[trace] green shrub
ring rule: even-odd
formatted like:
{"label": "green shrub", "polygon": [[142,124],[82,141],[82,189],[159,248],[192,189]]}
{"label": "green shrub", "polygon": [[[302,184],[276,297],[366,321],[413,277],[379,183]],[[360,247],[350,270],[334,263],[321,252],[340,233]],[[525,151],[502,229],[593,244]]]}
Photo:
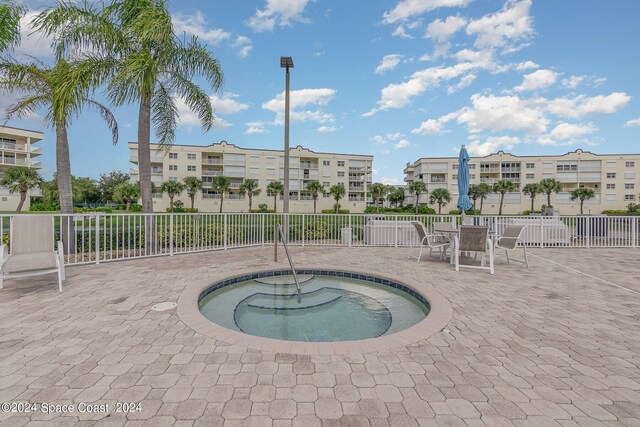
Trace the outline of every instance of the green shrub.
{"label": "green shrub", "polygon": [[[381,213],[386,213],[411,214],[415,214],[415,208],[411,205],[402,205],[404,206],[393,208],[387,208],[381,207],[379,209],[373,206],[369,206],[365,209],[364,213],[374,214]],[[420,206],[418,209],[418,214],[425,215],[432,215],[436,214],[435,209],[425,206]]]}
{"label": "green shrub", "polygon": [[90,213],[94,212],[107,213],[113,213],[113,212],[112,208],[106,207],[98,207],[94,208],[74,208],[74,213]]}
{"label": "green shrub", "polygon": [[640,212],[633,211],[631,212],[627,210],[603,210],[602,213],[604,215],[640,215]]}
{"label": "green shrub", "polygon": [[[480,215],[480,210],[476,209],[475,211],[472,209],[470,209],[466,211],[465,214],[470,215]],[[456,209],[449,211],[449,214],[452,215],[460,215],[461,213],[462,212],[458,209]]]}
{"label": "green shrub", "polygon": [[525,210],[520,214],[527,216],[532,213],[540,214],[543,212],[540,210],[536,210],[532,211],[530,210]]}
{"label": "green shrub", "polygon": [[273,212],[273,210],[269,210],[268,207],[269,206],[265,203],[262,203],[258,205],[258,212]]}
{"label": "green shrub", "polygon": [[[320,211],[324,214],[335,214],[335,209],[327,209]],[[347,209],[342,209],[338,211],[338,214],[348,214],[351,212]]]}
{"label": "green shrub", "polygon": [[30,208],[29,210],[34,212],[39,211],[55,211],[59,210],[59,208],[57,204],[50,203],[46,203],[42,201],[31,202]]}
{"label": "green shrub", "polygon": [[[175,213],[196,213],[198,212],[198,208],[174,208],[173,211]],[[171,210],[170,208],[166,208],[166,212],[171,212]]]}
{"label": "green shrub", "polygon": [[[137,212],[135,213],[141,212],[143,211],[142,206],[137,204],[132,204],[130,208],[129,212]],[[126,205],[125,204],[123,210],[126,209]]]}

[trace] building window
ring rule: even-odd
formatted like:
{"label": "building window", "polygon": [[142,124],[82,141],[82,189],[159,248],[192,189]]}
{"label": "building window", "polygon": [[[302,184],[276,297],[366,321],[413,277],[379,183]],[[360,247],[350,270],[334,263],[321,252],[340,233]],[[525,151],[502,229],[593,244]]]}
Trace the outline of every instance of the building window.
{"label": "building window", "polygon": [[324,192],[323,195],[324,198],[328,198],[332,196],[331,195],[329,192]]}
{"label": "building window", "polygon": [[259,168],[250,168],[250,173],[253,174],[259,174]]}
{"label": "building window", "polygon": [[626,184],[625,185],[625,189],[633,189],[635,188],[635,184],[633,183],[628,183]]}
{"label": "building window", "polygon": [[577,171],[577,164],[565,163],[559,163],[561,164],[557,164],[557,172],[568,172]]}
{"label": "building window", "polygon": [[550,169],[552,166],[552,162],[544,162],[543,164],[543,168],[548,169]]}
{"label": "building window", "polygon": [[275,174],[275,168],[267,168],[266,170],[268,175],[272,175]]}
{"label": "building window", "polygon": [[616,162],[614,161],[607,161],[606,163],[606,167],[609,168],[616,168]]}
{"label": "building window", "polygon": [[635,167],[635,162],[633,161],[626,161],[625,163],[625,167],[630,168]]}
{"label": "building window", "polygon": [[607,173],[606,177],[610,179],[612,179],[616,178],[616,173]]}
{"label": "building window", "polygon": [[624,198],[625,201],[635,201],[635,194],[626,194]]}
{"label": "building window", "polygon": [[615,201],[616,199],[616,195],[614,194],[606,194],[605,199],[608,201]]}
{"label": "building window", "polygon": [[259,156],[250,156],[250,162],[253,163],[258,163],[259,161]]}
{"label": "building window", "polygon": [[343,177],[345,176],[345,172],[343,171],[338,171],[337,174],[338,177]]}
{"label": "building window", "polygon": [[606,189],[615,189],[615,183],[609,183],[607,184],[606,185]]}
{"label": "building window", "polygon": [[323,182],[323,187],[329,188],[330,186],[330,182]]}
{"label": "building window", "polygon": [[343,187],[345,186],[344,182],[340,182],[336,184],[342,187]]}
{"label": "building window", "polygon": [[344,167],[345,165],[345,161],[337,161],[338,168],[339,167]]}
{"label": "building window", "polygon": [[460,167],[459,166],[458,164],[452,164],[452,170],[456,170]]}
{"label": "building window", "polygon": [[470,180],[474,180],[476,176],[475,174],[470,174]]}
{"label": "building window", "polygon": [[331,176],[330,171],[325,170],[324,172],[323,170],[323,177],[329,177]]}
{"label": "building window", "polygon": [[190,172],[195,172],[196,170],[196,166],[189,165],[188,167],[187,165],[187,170]]}
{"label": "building window", "polygon": [[176,165],[169,165],[169,171],[176,171],[178,170],[178,166]]}
{"label": "building window", "polygon": [[275,162],[275,157],[273,156],[269,156],[265,159],[267,159],[267,163],[272,164],[276,163]]}
{"label": "building window", "polygon": [[177,159],[178,157],[178,153],[169,153],[169,158],[172,159]]}
{"label": "building window", "polygon": [[328,160],[323,160],[323,166],[330,166],[330,161]]}
{"label": "building window", "polygon": [[187,155],[187,159],[190,160],[196,160],[196,154],[192,153],[188,153]]}
{"label": "building window", "polygon": [[179,179],[177,177],[169,177],[169,181],[175,182]]}
{"label": "building window", "polygon": [[535,167],[535,163],[526,163],[526,168],[529,169],[534,169]]}
{"label": "building window", "polygon": [[535,174],[531,173],[527,173],[529,174],[526,174],[526,179],[535,179]]}
{"label": "building window", "polygon": [[457,174],[453,174],[452,176],[452,180],[457,180],[458,176]]}
{"label": "building window", "polygon": [[476,168],[476,164],[469,164],[469,169],[471,170],[475,170]]}

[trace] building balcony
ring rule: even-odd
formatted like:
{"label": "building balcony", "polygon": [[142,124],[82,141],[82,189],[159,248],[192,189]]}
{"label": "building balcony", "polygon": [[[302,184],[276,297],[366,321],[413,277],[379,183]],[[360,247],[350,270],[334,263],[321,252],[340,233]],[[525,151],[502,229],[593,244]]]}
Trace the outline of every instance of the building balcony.
{"label": "building balcony", "polygon": [[485,178],[481,177],[480,180],[481,183],[492,184],[494,184],[498,182],[498,179],[492,178]]}
{"label": "building balcony", "polygon": [[[207,164],[218,165],[222,165],[222,159],[218,158],[203,158],[202,161],[202,163]],[[230,164],[229,162],[228,164]]]}
{"label": "building balcony", "polygon": [[202,173],[203,176],[218,176],[222,175],[222,171],[216,170],[203,170]]}
{"label": "building balcony", "polygon": [[220,199],[221,197],[221,195],[219,194],[203,193],[202,195],[203,199]]}
{"label": "building balcony", "polygon": [[364,192],[365,190],[364,186],[350,186],[348,187],[349,191],[351,191]]}
{"label": "building balcony", "polygon": [[239,189],[242,184],[240,183],[230,183],[230,188],[233,189]]}
{"label": "building balcony", "polygon": [[230,200],[241,200],[245,199],[245,195],[241,194],[237,194],[231,193],[232,194],[228,194],[227,198]]}
{"label": "building balcony", "polygon": [[445,183],[448,181],[444,178],[436,178],[432,177],[429,182],[432,183]]}

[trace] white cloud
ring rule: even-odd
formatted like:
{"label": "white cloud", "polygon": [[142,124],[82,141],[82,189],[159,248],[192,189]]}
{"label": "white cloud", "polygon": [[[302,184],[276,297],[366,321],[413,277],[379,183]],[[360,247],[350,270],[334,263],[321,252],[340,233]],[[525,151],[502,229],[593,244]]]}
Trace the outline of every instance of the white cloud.
{"label": "white cloud", "polygon": [[408,39],[410,39],[414,37],[412,36],[405,31],[404,26],[400,25],[392,32],[392,36]]}
{"label": "white cloud", "polygon": [[383,22],[387,24],[392,24],[401,21],[405,21],[419,15],[441,7],[464,7],[468,5],[471,0],[401,0],[392,10],[384,13]]}
{"label": "white cloud", "polygon": [[387,71],[392,70],[399,64],[403,57],[402,55],[394,54],[385,55],[382,59],[379,65],[376,67],[375,72],[377,74],[381,74]]}
{"label": "white cloud", "polygon": [[486,15],[478,19],[471,21],[467,26],[466,31],[468,35],[476,36],[475,45],[478,48],[485,48],[508,47],[508,51],[518,50],[511,43],[525,40],[533,34],[532,20],[529,14],[532,0],[522,0],[520,1],[507,1],[501,11]]}
{"label": "white cloud", "polygon": [[208,23],[205,16],[202,12],[198,11],[193,15],[188,15],[179,13],[172,15],[172,21],[176,31],[179,34],[183,33],[196,36],[207,43],[217,46],[225,42],[230,46],[237,49],[237,55],[242,58],[246,58],[251,52],[253,48],[251,39],[245,36],[239,35],[233,39],[232,34],[225,30],[218,28],[208,28]]}
{"label": "white cloud", "polygon": [[496,131],[503,130],[520,130],[535,134],[545,133],[549,121],[544,115],[543,109],[515,96],[500,96],[475,94],[471,97],[472,107],[465,107],[457,113],[457,122],[467,125],[472,133],[484,130]]}
{"label": "white cloud", "polygon": [[404,139],[402,139],[395,144],[394,143],[394,148],[396,149],[400,149],[405,148],[410,146],[411,144],[408,140]]}
{"label": "white cloud", "polygon": [[416,128],[411,131],[412,134],[427,135],[436,135],[442,133],[443,128],[444,124],[441,120],[429,119],[422,122],[420,126]]}
{"label": "white cloud", "polygon": [[629,127],[640,126],[640,116],[639,118],[630,120],[625,123],[625,126]]}
{"label": "white cloud", "polygon": [[255,14],[247,21],[247,25],[256,32],[272,31],[276,25],[281,26],[290,26],[293,21],[302,23],[309,22],[308,18],[303,18],[302,13],[310,0],[266,0],[266,4],[264,10],[256,10]]}
{"label": "white cloud", "polygon": [[530,60],[529,60],[515,64],[515,70],[520,71],[539,68],[538,64]]}
{"label": "white cloud", "polygon": [[549,134],[551,138],[559,140],[565,140],[584,136],[592,133],[599,130],[591,124],[580,125],[563,122],[555,127]]}
{"label": "white cloud", "polygon": [[387,144],[388,140],[387,142],[381,135],[376,135],[370,139],[376,143],[382,145]]}
{"label": "white cloud", "polygon": [[[321,123],[333,122],[335,119],[333,114],[324,112],[321,107],[325,106],[334,98],[336,91],[333,89],[323,88],[317,89],[306,89],[294,90],[290,92],[290,110],[291,120],[298,121],[309,121]],[[282,124],[284,121],[284,110],[285,94],[282,92],[272,99],[263,104],[262,108],[276,113],[275,124]],[[308,108],[316,108],[314,111]]]}
{"label": "white cloud", "polygon": [[483,144],[479,140],[475,140],[468,144],[466,148],[470,155],[481,156],[485,156],[498,151],[501,149],[511,150],[515,144],[521,143],[520,142],[519,138],[506,136],[490,136]]}
{"label": "white cloud", "polygon": [[322,133],[328,133],[335,132],[337,129],[337,127],[333,126],[320,126],[317,130],[317,132]]}
{"label": "white cloud", "polygon": [[20,34],[21,40],[20,45],[15,48],[15,54],[21,54],[43,58],[51,58],[53,55],[53,51],[51,48],[51,44],[53,41],[53,37],[43,37],[40,32],[35,33],[31,27],[31,21],[41,12],[37,11],[32,11],[26,13],[20,21]]}
{"label": "white cloud", "polygon": [[523,81],[520,85],[515,87],[514,90],[521,92],[522,91],[531,91],[541,89],[548,87],[552,85],[556,82],[558,76],[557,73],[551,70],[544,69],[540,69],[528,74],[523,77]]}
{"label": "white cloud", "polygon": [[576,88],[585,81],[585,76],[584,76],[573,75],[568,78],[563,79],[561,83],[564,87],[572,89]]}
{"label": "white cloud", "polygon": [[255,122],[248,122],[244,124],[247,128],[245,132],[247,134],[263,134],[269,132],[266,128],[266,122],[257,121]]}
{"label": "white cloud", "polygon": [[476,74],[471,73],[462,77],[458,83],[449,87],[448,86],[447,92],[448,94],[452,94],[459,90],[467,87],[471,85],[476,78]]}
{"label": "white cloud", "polygon": [[226,92],[220,97],[213,95],[211,97],[211,101],[216,113],[224,115],[231,114],[235,114],[248,109],[249,105],[244,103],[239,102],[236,100],[239,95],[231,92]]}
{"label": "white cloud", "polygon": [[380,178],[379,182],[386,185],[401,185],[405,182],[402,179],[394,177],[386,177],[386,176]]}
{"label": "white cloud", "polygon": [[435,40],[436,42],[441,43],[446,41],[454,34],[463,28],[464,28],[467,22],[466,18],[458,16],[449,16],[444,21],[437,19],[428,25],[427,29],[426,36]]}
{"label": "white cloud", "polygon": [[233,44],[233,48],[234,47],[238,49],[237,54],[240,58],[244,58],[248,57],[253,49],[253,47],[251,44],[251,39],[245,36],[237,36],[236,40]]}
{"label": "white cloud", "polygon": [[[201,122],[197,114],[190,110],[183,98],[175,98],[176,107],[178,112],[179,120],[179,126],[184,126],[190,128],[197,126],[201,126]],[[218,129],[224,129],[233,125],[227,121],[223,118],[219,117],[215,117],[213,128]]]}
{"label": "white cloud", "polygon": [[381,135],[375,135],[375,136],[371,138],[371,140],[380,145],[384,145],[390,142],[391,141],[397,141],[401,139],[404,135],[402,133],[398,132],[393,132],[395,133],[387,133],[384,137]]}
{"label": "white cloud", "polygon": [[623,92],[614,92],[608,95],[600,95],[592,97],[581,95],[574,98],[558,98],[550,100],[542,99],[539,102],[546,104],[546,109],[551,113],[561,117],[580,118],[589,114],[608,114],[615,113],[628,104],[632,97]]}

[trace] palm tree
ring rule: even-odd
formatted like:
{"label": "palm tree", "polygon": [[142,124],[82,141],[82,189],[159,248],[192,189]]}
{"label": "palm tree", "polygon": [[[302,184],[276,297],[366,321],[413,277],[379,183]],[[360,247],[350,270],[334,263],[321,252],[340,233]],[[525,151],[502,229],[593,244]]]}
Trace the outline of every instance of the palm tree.
{"label": "palm tree", "polygon": [[0,52],[4,51],[18,44],[20,40],[20,21],[26,10],[25,6],[13,0],[0,0]]}
{"label": "palm tree", "polygon": [[337,184],[331,187],[330,186],[329,192],[333,197],[336,203],[335,204],[336,214],[340,213],[339,212],[339,200],[343,198],[346,193],[346,189],[341,185],[337,185]]}
{"label": "palm tree", "polygon": [[43,185],[44,181],[37,171],[28,167],[22,166],[17,166],[15,167],[11,167],[5,170],[4,173],[0,179],[0,186],[8,189],[11,194],[16,192],[20,194],[20,200],[15,213],[20,213],[26,199],[28,191],[32,189]]}
{"label": "palm tree", "polygon": [[224,197],[224,193],[229,191],[230,189],[231,182],[229,178],[223,175],[219,175],[214,178],[212,184],[212,189],[221,195],[220,201],[220,213],[222,213]]}
{"label": "palm tree", "polygon": [[472,208],[475,214],[476,208],[476,202],[479,196],[478,193],[478,186],[474,184],[469,186],[468,196],[471,198],[473,204],[473,208]]}
{"label": "palm tree", "polygon": [[404,189],[402,188],[394,188],[389,194],[387,197],[390,203],[392,203],[394,207],[398,207],[398,205],[402,206],[402,204],[404,201],[405,196]]}
{"label": "palm tree", "polygon": [[451,194],[447,189],[443,188],[437,188],[432,191],[430,197],[430,203],[433,204],[437,203],[439,207],[438,214],[441,214],[441,209],[443,205],[449,203],[451,200]]}
{"label": "palm tree", "polygon": [[570,192],[571,197],[570,198],[572,201],[578,199],[580,200],[580,214],[583,215],[583,206],[585,201],[594,198],[595,194],[594,190],[587,188],[579,188],[574,190]]}
{"label": "palm tree", "polygon": [[552,209],[551,200],[551,194],[555,192],[557,193],[562,190],[562,186],[560,182],[552,178],[548,178],[541,180],[538,184],[540,188],[541,192],[547,194],[547,207]]}
{"label": "palm tree", "polygon": [[382,200],[387,190],[386,186],[381,183],[375,182],[369,186],[369,191],[377,211],[378,212],[380,211],[380,207],[378,201]]}
{"label": "palm tree", "polygon": [[248,196],[249,204],[249,213],[252,209],[252,197],[257,196],[262,192],[258,187],[259,185],[257,180],[251,179],[246,179],[240,186],[239,191],[240,189],[240,194],[245,194]]}
{"label": "palm tree", "polygon": [[423,181],[419,180],[413,180],[409,186],[409,192],[415,195],[415,199],[414,203],[415,207],[415,214],[418,215],[419,198],[421,193],[427,193],[427,189],[426,185]]}
{"label": "palm tree", "polygon": [[[68,136],[67,132],[73,118],[77,117],[85,105],[96,108],[111,131],[113,144],[118,142],[118,127],[115,118],[109,109],[100,103],[89,98],[93,85],[89,75],[78,78],[78,64],[73,65],[60,58],[53,67],[36,60],[27,64],[22,64],[12,61],[4,61],[0,63],[0,74],[3,78],[0,82],[0,90],[20,94],[21,98],[6,110],[6,120],[16,117],[23,117],[41,108],[46,108],[45,120],[54,127],[56,135],[56,172],[61,214],[73,214],[73,203]],[[62,236],[73,236],[73,221],[62,221]],[[71,238],[65,245],[66,249],[71,252],[75,251],[75,238]]]}
{"label": "palm tree", "polygon": [[138,184],[128,183],[121,183],[116,186],[113,193],[113,199],[122,202],[126,203],[126,212],[129,212],[132,203],[136,201],[140,198],[140,188]]}
{"label": "palm tree", "polygon": [[182,98],[189,109],[197,115],[205,131],[210,130],[215,118],[209,95],[193,81],[196,75],[203,76],[215,93],[221,87],[223,76],[220,64],[195,36],[187,40],[177,37],[168,9],[166,0],[117,0],[110,5],[98,10],[88,3],[78,6],[70,2],[60,2],[57,7],[43,12],[35,19],[34,26],[48,36],[56,35],[58,56],[86,51],[86,57],[80,75],[91,75],[96,84],[106,83],[110,100],[117,106],[134,103],[139,105],[138,124],[138,162],[143,211],[153,213],[150,159],[150,132],[152,123],[160,145],[169,146],[175,141],[175,131],[179,120],[175,97]]}
{"label": "palm tree", "polygon": [[324,186],[317,180],[312,180],[307,183],[305,190],[311,195],[313,199],[314,209],[314,215],[317,211],[317,200],[320,193],[324,191]]}
{"label": "palm tree", "polygon": [[195,176],[188,176],[183,179],[184,186],[191,201],[191,209],[193,212],[194,208],[195,197],[198,191],[202,190],[202,184],[203,184],[201,179]]}
{"label": "palm tree", "polygon": [[177,181],[170,181],[172,180],[163,182],[160,188],[162,192],[167,194],[170,200],[170,212],[173,212],[174,206],[173,201],[175,196],[181,194],[184,189],[185,189],[185,185],[181,182]]}
{"label": "palm tree", "polygon": [[[479,214],[481,215],[482,214],[483,206],[484,199],[492,192],[492,187],[485,183],[480,183],[480,184],[473,186],[475,187],[474,191],[477,199],[480,199],[480,209]],[[475,200],[474,198],[474,202],[475,204]],[[475,212],[475,208],[474,206],[474,210]]]}
{"label": "palm tree", "polygon": [[524,186],[522,190],[524,194],[529,195],[529,196],[531,200],[531,209],[530,209],[533,213],[534,209],[534,203],[536,196],[540,193],[541,189],[537,183],[529,183]]}
{"label": "palm tree", "polygon": [[504,200],[505,194],[514,190],[515,188],[515,184],[508,180],[503,179],[497,182],[493,185],[493,192],[501,194],[500,200],[499,211],[498,215],[502,215],[503,204]]}
{"label": "palm tree", "polygon": [[277,212],[277,199],[278,195],[283,194],[284,190],[284,185],[279,181],[273,181],[268,184],[267,188],[267,192],[272,194],[274,198],[274,212]]}

